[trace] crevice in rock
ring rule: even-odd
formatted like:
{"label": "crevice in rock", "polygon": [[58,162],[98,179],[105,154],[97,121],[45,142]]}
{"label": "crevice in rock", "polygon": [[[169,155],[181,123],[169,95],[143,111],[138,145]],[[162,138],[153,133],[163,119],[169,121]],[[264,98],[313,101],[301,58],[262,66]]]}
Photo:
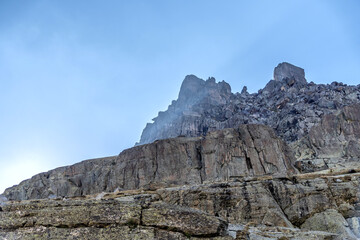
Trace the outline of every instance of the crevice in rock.
{"label": "crevice in rock", "polygon": [[253,145],[254,146],[249,148],[253,148],[256,152],[257,153],[259,162],[263,170],[264,174],[268,173],[267,172],[263,162],[262,161],[261,157],[260,156],[261,152],[262,154],[262,150],[259,151],[256,146],[255,143],[255,139],[251,132],[249,128],[249,125],[247,125],[247,130],[251,138],[251,140]]}
{"label": "crevice in rock", "polygon": [[262,151],[257,151],[259,150],[255,147],[252,148],[256,151],[258,158],[258,160],[262,168],[263,172],[263,174],[266,174],[267,172],[263,162],[262,161],[261,157],[260,156],[260,155]]}
{"label": "crevice in rock", "polygon": [[124,167],[122,171],[122,189],[125,189],[126,176],[125,175],[126,167]]}
{"label": "crevice in rock", "polygon": [[[104,177],[104,183],[102,191],[106,191],[106,190],[108,187],[110,180],[110,173],[109,171],[107,172],[106,173]],[[82,183],[81,184],[81,180],[79,181],[80,185],[79,187],[81,187]]]}
{"label": "crevice in rock", "polygon": [[331,200],[336,204],[335,198],[336,200],[336,198],[334,194],[330,185],[331,185],[329,181],[329,178],[326,178],[324,179],[328,188],[330,195],[331,193],[331,197],[332,199]]}
{"label": "crevice in rock", "polygon": [[136,180],[135,184],[136,188],[139,188],[140,184],[139,171],[138,166],[137,168],[137,163],[135,166],[136,176]]}
{"label": "crevice in rock", "polygon": [[197,146],[196,148],[197,158],[196,156],[198,163],[198,169],[200,177],[201,185],[205,179],[205,163],[203,161],[202,151],[202,147],[200,143],[200,146]]}
{"label": "crevice in rock", "polygon": [[278,194],[274,191],[276,191],[275,189],[272,181],[266,181],[268,182],[264,182],[265,187],[266,186],[270,193],[272,197],[275,201],[281,211],[288,221],[291,222],[289,219],[288,215],[287,215],[282,207],[281,202],[280,204],[280,199],[278,198]]}
{"label": "crevice in rock", "polygon": [[144,206],[141,205],[140,216],[139,221],[139,225],[144,225],[143,222],[143,210],[145,209]]}
{"label": "crevice in rock", "polygon": [[158,170],[158,142],[156,142],[155,145],[155,158],[153,164],[153,170],[154,168],[153,177],[153,181],[155,181]]}
{"label": "crevice in rock", "polygon": [[251,220],[251,204],[249,194],[247,190],[247,182],[244,182],[244,183],[241,188],[242,194],[244,196],[244,200],[245,200],[247,204],[246,205],[244,208],[244,213],[245,211],[244,216],[245,216],[244,219],[248,221]]}
{"label": "crevice in rock", "polygon": [[246,165],[249,172],[253,170],[253,166],[252,165],[251,160],[248,156],[246,151],[245,150],[245,155]]}
{"label": "crevice in rock", "polygon": [[[286,147],[285,150],[283,145],[280,145],[282,144],[278,141],[276,140],[278,139],[275,139],[272,141],[276,141],[276,145],[277,147],[281,152],[282,153],[286,153],[287,151]],[[294,166],[289,166],[289,164],[287,162],[285,157],[282,156],[280,157],[285,168],[285,169],[289,169],[293,167]]]}

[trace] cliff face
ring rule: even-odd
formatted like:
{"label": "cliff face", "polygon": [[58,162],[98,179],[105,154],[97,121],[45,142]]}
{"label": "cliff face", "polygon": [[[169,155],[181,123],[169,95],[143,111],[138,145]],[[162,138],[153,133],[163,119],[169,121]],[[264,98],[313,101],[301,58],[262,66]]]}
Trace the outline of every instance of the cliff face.
{"label": "cliff face", "polygon": [[160,113],[153,123],[146,126],[141,138],[140,145],[123,151],[118,156],[89,160],[39,174],[5,191],[0,197],[0,239],[204,239],[228,240],[233,239],[276,240],[295,239],[299,240],[316,239],[360,239],[360,120],[359,87],[335,83],[328,85],[318,85],[306,82],[304,70],[287,63],[281,63],[274,69],[274,79],[256,94],[248,94],[245,87],[241,93],[232,94],[229,84],[222,82],[218,83],[212,78],[204,81],[192,75],[186,77],[180,90],[179,98],[170,105],[168,110]]}
{"label": "cliff face", "polygon": [[[223,129],[221,128],[214,128],[204,119],[203,112],[206,109],[211,109],[216,106],[223,106],[230,103],[232,95],[230,85],[223,81],[216,84],[214,77],[205,81],[193,75],[187,75],[182,84],[177,101],[172,102],[167,111],[159,113],[157,117],[153,119],[154,123],[148,123],[142,134],[140,142],[136,145],[150,143],[156,140],[176,137],[181,135],[189,137],[200,136],[206,135],[209,130]],[[194,106],[200,106],[197,108]]]}
{"label": "cliff face", "polygon": [[313,127],[306,136],[291,145],[297,159],[296,164],[297,168],[304,172],[314,171],[337,167],[347,163],[348,162],[358,162],[360,155],[360,104],[355,104],[353,105],[347,106],[335,113],[326,115],[321,119],[320,123]]}
{"label": "cliff face", "polygon": [[293,166],[295,160],[288,146],[276,136],[272,129],[263,125],[242,125],[236,129],[228,129],[212,132],[204,137],[186,138],[182,137],[157,141],[151,144],[142,145],[123,151],[119,156],[86,161],[67,167],[57,169],[37,175],[4,192],[4,196],[11,200],[18,200],[44,198],[63,196],[78,196],[97,193],[104,191],[113,191],[117,188],[126,189],[151,188],[157,186],[165,186],[202,183],[206,181],[217,181],[226,180],[236,176],[257,176],[267,174],[280,174],[284,175],[297,172]]}
{"label": "cliff face", "polygon": [[3,203],[0,209],[0,238],[7,239],[154,239],[215,239],[219,240],[246,239],[256,240],[261,239],[273,240],[292,239],[302,240],[315,239],[356,239],[360,237],[359,220],[359,196],[360,164],[349,168],[305,174],[296,174],[290,178],[265,176],[219,182],[149,190],[118,191],[75,198],[60,198]]}

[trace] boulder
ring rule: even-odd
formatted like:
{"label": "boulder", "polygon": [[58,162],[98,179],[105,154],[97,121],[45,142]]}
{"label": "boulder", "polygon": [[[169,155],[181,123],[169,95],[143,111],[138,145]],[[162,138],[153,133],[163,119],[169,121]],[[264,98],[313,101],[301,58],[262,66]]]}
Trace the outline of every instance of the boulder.
{"label": "boulder", "polygon": [[305,73],[304,69],[295,66],[289,63],[285,62],[279,64],[278,65],[274,70],[274,80],[277,81],[286,81],[288,85],[293,85],[297,82],[302,84],[306,84],[307,82],[305,78]]}
{"label": "boulder", "polygon": [[342,215],[333,209],[329,209],[323,212],[318,213],[306,220],[306,221],[301,227],[302,229],[316,231],[323,231],[333,233],[338,235],[335,239],[342,240],[356,240],[357,238],[352,231],[351,231],[347,222]]}

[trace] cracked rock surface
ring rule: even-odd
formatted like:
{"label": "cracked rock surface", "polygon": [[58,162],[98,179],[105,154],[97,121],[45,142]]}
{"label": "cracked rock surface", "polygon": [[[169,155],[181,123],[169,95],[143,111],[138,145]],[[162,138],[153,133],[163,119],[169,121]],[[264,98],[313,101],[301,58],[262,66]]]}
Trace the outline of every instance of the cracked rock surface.
{"label": "cracked rock surface", "polygon": [[268,174],[281,174],[285,175],[297,172],[293,166],[295,160],[288,146],[276,136],[272,129],[263,125],[242,125],[236,129],[228,129],[212,132],[204,137],[167,139],[125,150],[119,156],[85,161],[66,167],[59,168],[45,173],[38,174],[14,187],[7,189],[3,195],[10,200],[17,200],[47,198],[57,196],[78,196],[97,193],[104,191],[111,192],[117,188],[124,189],[150,188],[165,186],[201,183],[205,181],[216,181],[227,180],[235,176],[252,176]]}
{"label": "cracked rock surface", "polygon": [[356,239],[346,220],[359,217],[359,191],[360,163],[357,168],[342,169],[337,172],[328,170],[318,173],[297,174],[290,178],[263,176],[231,181],[190,185],[152,190],[136,190],[120,191],[98,195],[91,195],[80,197],[17,201],[9,201],[4,204],[0,212],[0,236],[4,239],[50,239],[78,239],[79,235],[87,239],[231,239],[282,239],[326,239]]}

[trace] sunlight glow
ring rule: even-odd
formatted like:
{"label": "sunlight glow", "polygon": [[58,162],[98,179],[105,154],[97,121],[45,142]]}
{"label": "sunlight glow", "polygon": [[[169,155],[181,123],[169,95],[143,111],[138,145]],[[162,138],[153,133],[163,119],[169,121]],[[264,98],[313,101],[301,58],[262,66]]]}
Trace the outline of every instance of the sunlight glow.
{"label": "sunlight glow", "polygon": [[1,168],[0,171],[1,178],[6,180],[0,182],[0,195],[7,188],[17,184],[26,179],[30,178],[34,175],[38,174],[38,173],[50,170],[51,167],[49,163],[50,156],[47,154],[43,154],[39,152],[35,153],[27,152],[13,158],[8,162],[6,168]]}

